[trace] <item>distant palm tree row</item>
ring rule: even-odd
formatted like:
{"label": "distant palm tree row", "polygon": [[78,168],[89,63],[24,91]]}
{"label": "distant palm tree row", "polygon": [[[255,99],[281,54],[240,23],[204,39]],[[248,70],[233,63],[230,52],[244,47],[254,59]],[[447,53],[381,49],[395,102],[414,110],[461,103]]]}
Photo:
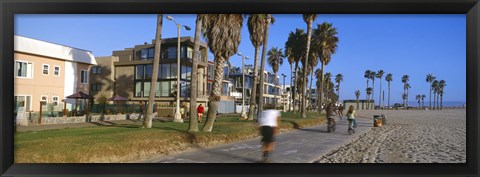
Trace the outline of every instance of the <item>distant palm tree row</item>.
{"label": "distant palm tree row", "polygon": [[[444,88],[446,84],[445,80],[437,81],[433,74],[427,74],[426,78],[426,82],[430,84],[430,104],[429,109],[443,109],[443,98]],[[374,90],[374,86],[375,78],[380,79],[380,89],[378,107],[381,108],[382,104],[381,105],[382,95],[382,86],[381,81],[384,74],[384,70],[380,70],[377,72],[369,70],[366,70],[363,77],[367,79],[367,86],[365,90],[367,103],[370,103],[373,98]],[[409,83],[409,75],[402,75],[401,81],[403,84],[403,88],[404,90],[402,95],[403,107],[408,107],[409,90],[411,87]],[[388,103],[387,108],[390,108],[390,88],[391,90],[390,84],[393,79],[393,75],[389,72],[384,79],[388,82]],[[424,100],[426,96],[418,93],[415,97],[419,105],[419,108],[424,107]],[[360,95],[360,91],[356,90],[355,92],[357,104],[357,110],[358,108],[358,101]],[[431,102],[432,90],[434,94],[434,102],[433,108]],[[372,104],[367,104],[365,109],[374,109],[369,106]],[[372,80],[372,86],[371,88],[368,81]]]}

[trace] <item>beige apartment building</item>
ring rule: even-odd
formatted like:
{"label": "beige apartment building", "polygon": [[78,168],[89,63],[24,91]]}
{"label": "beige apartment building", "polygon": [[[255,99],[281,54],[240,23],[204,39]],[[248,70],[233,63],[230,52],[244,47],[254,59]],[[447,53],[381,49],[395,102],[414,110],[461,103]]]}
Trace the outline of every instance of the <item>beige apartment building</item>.
{"label": "beige apartment building", "polygon": [[53,104],[55,111],[61,111],[63,108],[63,98],[67,104],[67,109],[75,108],[80,103],[72,99],[65,99],[65,97],[80,91],[87,93],[89,92],[89,66],[97,64],[92,52],[67,46],[47,42],[16,35],[14,37],[14,61],[15,65],[14,72],[14,97],[15,111],[20,107],[25,107],[26,112],[39,111],[41,102],[43,101],[42,105]]}
{"label": "beige apartment building", "polygon": [[[136,46],[112,52],[112,56],[98,57],[96,59],[99,65],[93,66],[91,72],[90,93],[96,98],[100,97],[103,93],[107,98],[114,95],[118,95],[127,98],[132,102],[142,102],[148,100],[153,69],[153,62],[155,43],[155,39],[151,42]],[[158,78],[155,90],[155,102],[159,105],[174,105],[176,101],[177,76],[180,76],[180,104],[189,107],[190,95],[190,88],[192,73],[192,68],[193,50],[194,42],[192,37],[180,37],[181,46],[180,51],[181,70],[177,72],[177,38],[172,38],[162,39]],[[207,101],[207,69],[208,65],[207,48],[207,44],[201,41],[200,48],[200,54],[198,62],[198,94],[197,103],[206,105]]]}

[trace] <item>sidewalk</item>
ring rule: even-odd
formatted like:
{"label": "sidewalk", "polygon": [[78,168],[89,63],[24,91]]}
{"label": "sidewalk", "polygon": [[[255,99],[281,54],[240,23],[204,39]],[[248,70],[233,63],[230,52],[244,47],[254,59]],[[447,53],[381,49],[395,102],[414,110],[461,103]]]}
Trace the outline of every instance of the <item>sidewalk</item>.
{"label": "sidewalk", "polygon": [[[300,129],[280,134],[276,136],[276,146],[275,150],[272,154],[271,159],[272,163],[311,163],[318,160],[321,155],[330,151],[357,138],[361,135],[365,133],[373,127],[372,119],[362,118],[357,118],[357,124],[356,133],[349,136],[347,130],[348,126],[348,122],[345,117],[342,121],[337,118],[337,124],[336,131],[328,134],[326,125],[322,125],[313,127]],[[249,140],[207,148],[198,147],[197,149],[168,156],[158,157],[143,161],[137,161],[133,163],[257,163],[261,158],[261,147],[260,138],[256,138]]]}

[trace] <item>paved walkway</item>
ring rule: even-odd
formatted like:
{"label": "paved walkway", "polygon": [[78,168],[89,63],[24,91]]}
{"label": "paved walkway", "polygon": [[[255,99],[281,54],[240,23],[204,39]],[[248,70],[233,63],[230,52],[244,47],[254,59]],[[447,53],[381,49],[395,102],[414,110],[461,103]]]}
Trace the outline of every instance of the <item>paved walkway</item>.
{"label": "paved walkway", "polygon": [[[272,163],[310,163],[318,160],[321,155],[330,151],[359,137],[360,135],[365,133],[373,127],[372,119],[362,118],[357,119],[358,125],[356,129],[356,133],[349,136],[347,130],[348,126],[348,122],[345,117],[342,121],[337,118],[337,124],[336,131],[328,134],[326,125],[322,125],[313,127],[300,129],[280,134],[276,138],[277,141],[275,150],[272,154],[271,159]],[[137,162],[142,163],[253,163],[258,162],[261,158],[261,149],[260,138],[254,138],[254,139],[208,148],[199,147],[193,150],[169,156],[165,156]]]}

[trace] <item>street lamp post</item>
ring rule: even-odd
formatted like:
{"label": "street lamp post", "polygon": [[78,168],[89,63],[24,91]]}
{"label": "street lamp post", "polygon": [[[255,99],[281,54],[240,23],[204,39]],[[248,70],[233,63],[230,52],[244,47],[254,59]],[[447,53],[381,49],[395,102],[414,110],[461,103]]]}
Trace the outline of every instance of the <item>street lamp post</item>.
{"label": "street lamp post", "polygon": [[242,108],[241,117],[243,118],[247,118],[245,110],[245,77],[244,62],[244,58],[249,59],[249,57],[248,56],[244,56],[242,53],[238,53],[239,56],[242,56]]}
{"label": "street lamp post", "polygon": [[180,91],[180,79],[181,75],[180,64],[180,30],[182,26],[185,27],[186,30],[190,30],[191,29],[189,26],[183,25],[177,23],[172,16],[167,16],[167,19],[174,22],[176,24],[177,28],[177,35],[178,33],[177,42],[177,84],[176,105],[176,109],[174,119],[173,121],[183,123],[183,119],[181,118],[180,109],[179,104],[180,106],[180,99],[179,101]]}
{"label": "street lamp post", "polygon": [[[285,87],[285,79],[286,75],[282,73],[283,79],[283,92],[282,97],[283,99],[283,94],[287,93],[286,92]],[[287,101],[283,100],[283,111],[286,112],[286,105]],[[288,99],[288,96],[286,96],[284,97]]]}

